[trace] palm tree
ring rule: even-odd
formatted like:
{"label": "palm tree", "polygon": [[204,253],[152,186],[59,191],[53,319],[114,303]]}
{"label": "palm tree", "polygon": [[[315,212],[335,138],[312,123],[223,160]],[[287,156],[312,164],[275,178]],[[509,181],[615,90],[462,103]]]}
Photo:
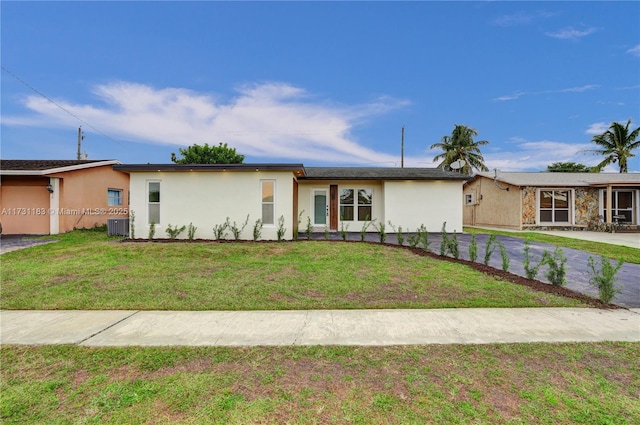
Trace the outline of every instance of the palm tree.
{"label": "palm tree", "polygon": [[617,122],[613,122],[607,131],[602,134],[594,136],[591,141],[601,147],[601,149],[590,150],[586,151],[604,155],[605,159],[596,166],[600,170],[611,163],[618,163],[620,173],[624,173],[628,172],[628,159],[636,156],[631,152],[640,146],[640,141],[636,141],[640,133],[640,126],[629,133],[629,129],[631,122],[631,118],[624,126]]}
{"label": "palm tree", "polygon": [[458,160],[464,160],[465,164],[462,169],[465,174],[470,175],[473,169],[477,169],[483,171],[489,171],[484,163],[484,159],[480,151],[479,146],[487,145],[489,142],[485,140],[474,142],[472,138],[478,134],[476,130],[464,125],[460,125],[456,124],[451,136],[443,136],[441,142],[431,145],[430,149],[440,149],[444,152],[435,156],[433,161],[441,161],[439,166],[448,165]]}

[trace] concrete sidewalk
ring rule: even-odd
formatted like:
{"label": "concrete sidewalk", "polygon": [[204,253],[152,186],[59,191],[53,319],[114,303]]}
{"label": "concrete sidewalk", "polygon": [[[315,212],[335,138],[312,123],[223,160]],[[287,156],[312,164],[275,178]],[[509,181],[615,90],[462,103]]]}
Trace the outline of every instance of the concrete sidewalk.
{"label": "concrete sidewalk", "polygon": [[584,308],[470,308],[466,309],[403,310],[323,310],[301,311],[20,311],[0,310],[0,343],[5,344],[39,345],[44,344],[71,344],[85,346],[266,346],[349,345],[372,346],[430,344],[469,344],[535,342],[614,341],[640,341],[640,309],[625,309],[607,310]]}

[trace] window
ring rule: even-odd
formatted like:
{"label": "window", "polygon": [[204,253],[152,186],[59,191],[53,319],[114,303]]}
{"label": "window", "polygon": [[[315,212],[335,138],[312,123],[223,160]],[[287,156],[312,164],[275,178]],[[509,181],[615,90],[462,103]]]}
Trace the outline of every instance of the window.
{"label": "window", "polygon": [[263,224],[268,225],[275,225],[275,181],[269,180],[265,180],[261,182],[261,198],[262,216],[262,220]]}
{"label": "window", "polygon": [[160,182],[154,181],[156,182],[148,182],[148,224],[154,223],[156,224],[160,223]]}
{"label": "window", "polygon": [[122,190],[116,189],[108,189],[108,206],[121,206],[122,204]]}
{"label": "window", "polygon": [[373,190],[369,189],[355,189],[349,188],[340,190],[340,217],[342,221],[354,221],[357,217],[357,221],[368,221],[372,219],[372,206]]}
{"label": "window", "polygon": [[465,203],[466,205],[470,205],[473,204],[473,194],[466,194],[465,197]]}
{"label": "window", "polygon": [[570,223],[570,206],[571,192],[568,190],[540,190],[539,195],[540,202],[539,207],[539,221],[546,223]]}
{"label": "window", "polygon": [[[612,190],[612,216],[614,221],[633,223],[634,221],[634,192],[630,190]],[[607,190],[602,190],[602,214],[605,218],[607,214]]]}

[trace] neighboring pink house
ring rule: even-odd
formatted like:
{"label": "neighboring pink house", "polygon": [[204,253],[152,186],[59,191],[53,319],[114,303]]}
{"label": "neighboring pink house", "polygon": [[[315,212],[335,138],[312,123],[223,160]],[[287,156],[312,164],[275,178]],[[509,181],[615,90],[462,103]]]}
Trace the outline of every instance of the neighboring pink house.
{"label": "neighboring pink house", "polygon": [[0,219],[3,234],[54,234],[67,232],[76,228],[89,228],[105,225],[109,218],[128,218],[129,174],[113,170],[113,166],[121,163],[115,160],[9,160],[1,159],[0,164]]}

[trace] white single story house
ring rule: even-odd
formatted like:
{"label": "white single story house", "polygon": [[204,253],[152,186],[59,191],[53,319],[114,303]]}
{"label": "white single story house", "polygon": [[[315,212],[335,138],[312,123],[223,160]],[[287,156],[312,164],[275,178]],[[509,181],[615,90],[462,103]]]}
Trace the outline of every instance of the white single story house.
{"label": "white single story house", "polygon": [[[430,231],[439,232],[446,221],[448,231],[461,232],[463,214],[462,193],[463,183],[470,178],[457,172],[433,168],[379,168],[305,167],[301,164],[125,164],[113,166],[115,170],[130,174],[130,209],[134,216],[135,238],[147,238],[151,222],[156,224],[155,238],[165,238],[167,225],[177,226],[192,224],[197,227],[195,238],[213,239],[213,226],[223,224],[227,218],[239,226],[249,217],[248,224],[242,234],[242,239],[252,239],[253,227],[258,218],[263,222],[261,239],[276,239],[280,220],[285,228],[284,239],[291,239],[300,219],[300,233],[305,230],[309,219],[314,231],[337,231],[344,228],[351,232],[359,232],[368,220],[402,227],[404,232],[414,231],[422,224]],[[371,225],[366,231],[376,232]],[[186,231],[179,237],[186,238]]]}

